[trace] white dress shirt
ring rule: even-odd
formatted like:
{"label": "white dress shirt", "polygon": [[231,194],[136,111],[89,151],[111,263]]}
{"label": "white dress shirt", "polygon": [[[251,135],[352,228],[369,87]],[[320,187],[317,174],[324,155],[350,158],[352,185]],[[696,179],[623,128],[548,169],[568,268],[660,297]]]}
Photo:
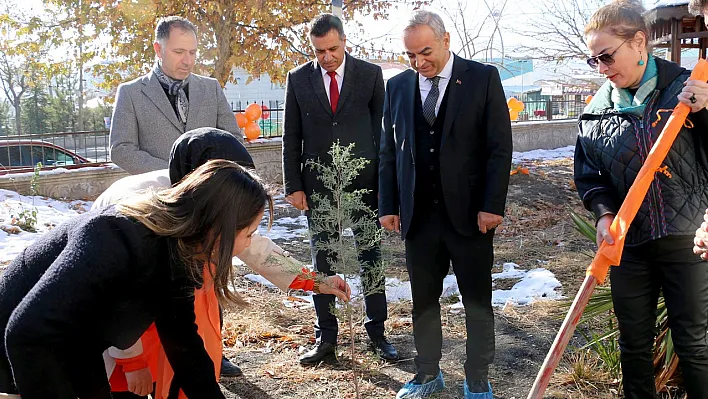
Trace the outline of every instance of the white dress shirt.
{"label": "white dress shirt", "polygon": [[[342,86],[344,77],[346,58],[346,53],[344,57],[341,64],[335,71],[336,75],[335,76],[337,83],[339,92],[341,97]],[[331,103],[330,92],[330,85],[331,79],[327,72],[324,68],[320,66],[320,68],[323,78],[325,90],[328,98]]]}
{"label": "white dress shirt", "polygon": [[[447,86],[451,79],[453,64],[454,54],[450,52],[449,60],[438,75],[440,78],[438,83],[439,93],[435,109],[435,113],[437,117]],[[418,73],[420,94],[422,103],[423,105],[432,87],[432,82],[427,78]]]}

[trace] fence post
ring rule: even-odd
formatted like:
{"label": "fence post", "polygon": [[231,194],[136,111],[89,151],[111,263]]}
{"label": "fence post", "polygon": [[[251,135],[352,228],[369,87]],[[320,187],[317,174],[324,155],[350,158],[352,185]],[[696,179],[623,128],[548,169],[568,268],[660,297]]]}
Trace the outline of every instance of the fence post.
{"label": "fence post", "polygon": [[551,121],[553,118],[553,103],[551,99],[547,99],[549,100],[546,100],[546,116],[548,121]]}

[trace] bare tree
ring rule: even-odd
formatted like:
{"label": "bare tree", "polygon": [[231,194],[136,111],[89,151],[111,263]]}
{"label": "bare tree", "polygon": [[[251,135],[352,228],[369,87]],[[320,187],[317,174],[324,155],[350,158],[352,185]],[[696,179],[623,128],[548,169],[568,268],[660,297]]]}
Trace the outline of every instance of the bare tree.
{"label": "bare tree", "polygon": [[0,86],[9,102],[14,109],[15,117],[15,128],[17,135],[22,135],[21,110],[22,98],[30,87],[28,78],[21,65],[16,65],[7,55],[4,50],[0,56]]}
{"label": "bare tree", "polygon": [[536,1],[536,17],[531,18],[528,24],[524,24],[527,28],[515,30],[521,35],[529,38],[534,43],[520,46],[518,50],[536,59],[561,64],[566,63],[571,60],[583,60],[587,55],[587,48],[584,33],[584,29],[593,13],[604,4],[604,0],[584,0],[544,1]]}
{"label": "bare tree", "polygon": [[[501,46],[501,58],[504,58],[504,48],[502,34],[499,24],[508,0],[503,0],[499,3],[484,0],[483,5],[479,2],[469,2],[465,0],[453,0],[439,5],[443,15],[452,21],[452,34],[456,35],[460,43],[459,51],[462,57],[469,59],[479,58],[483,54],[486,62],[492,61],[491,53],[495,48],[495,39],[498,35]],[[474,9],[469,6],[476,5]]]}

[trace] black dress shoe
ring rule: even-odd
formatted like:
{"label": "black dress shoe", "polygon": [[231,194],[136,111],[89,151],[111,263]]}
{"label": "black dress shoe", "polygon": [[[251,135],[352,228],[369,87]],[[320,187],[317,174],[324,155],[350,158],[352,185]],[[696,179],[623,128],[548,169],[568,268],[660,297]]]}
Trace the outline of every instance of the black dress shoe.
{"label": "black dress shoe", "polygon": [[[375,340],[372,340],[370,345],[373,351],[382,359],[388,361],[395,361],[399,360],[399,356],[394,346],[390,343],[389,343],[385,337],[380,338]],[[437,376],[433,376],[434,379]]]}
{"label": "black dress shoe", "polygon": [[330,356],[335,356],[336,344],[327,342],[319,341],[313,349],[305,353],[299,360],[301,364],[311,365],[316,364],[320,362],[326,358]]}
{"label": "black dress shoe", "polygon": [[238,377],[243,375],[242,370],[236,365],[231,362],[223,355],[221,362],[221,377]]}

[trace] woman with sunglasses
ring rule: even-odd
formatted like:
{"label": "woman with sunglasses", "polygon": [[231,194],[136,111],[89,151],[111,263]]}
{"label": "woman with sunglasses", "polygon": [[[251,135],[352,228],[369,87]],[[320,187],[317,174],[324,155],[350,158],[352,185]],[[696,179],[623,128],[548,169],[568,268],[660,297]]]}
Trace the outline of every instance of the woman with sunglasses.
{"label": "woman with sunglasses", "polygon": [[678,65],[652,56],[647,43],[649,32],[642,15],[643,7],[639,1],[615,1],[599,9],[584,30],[590,56],[587,63],[607,78],[581,116],[575,158],[575,183],[585,207],[594,212],[597,222],[597,244],[612,243],[609,227],[652,146],[666,123],[673,108],[680,102],[687,104],[692,112],[666,158],[664,168],[658,172],[627,235],[621,265],[611,268],[610,274],[615,312],[619,323],[623,389],[626,398],[656,398],[652,358],[657,300],[661,289],[666,302],[675,350],[679,357],[688,397],[692,399],[708,399],[708,345],[705,338],[708,325],[708,266],[693,254],[693,235],[703,219],[703,212],[708,206],[708,112],[705,107],[708,100],[708,83],[687,80],[691,73]]}

